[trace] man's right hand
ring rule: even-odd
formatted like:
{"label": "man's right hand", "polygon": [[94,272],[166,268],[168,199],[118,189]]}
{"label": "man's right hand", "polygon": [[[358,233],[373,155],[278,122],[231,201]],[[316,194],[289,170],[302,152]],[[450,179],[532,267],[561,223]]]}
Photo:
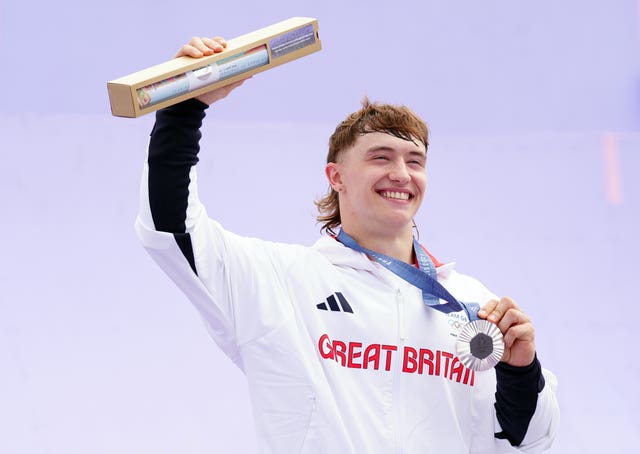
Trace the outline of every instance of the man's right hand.
{"label": "man's right hand", "polygon": [[[227,42],[221,37],[208,38],[204,37],[194,37],[188,43],[182,46],[176,54],[174,58],[185,56],[195,58],[199,58],[221,52],[227,47]],[[244,79],[236,82],[205,93],[195,98],[209,105],[227,96],[232,90],[241,85],[247,79]]]}

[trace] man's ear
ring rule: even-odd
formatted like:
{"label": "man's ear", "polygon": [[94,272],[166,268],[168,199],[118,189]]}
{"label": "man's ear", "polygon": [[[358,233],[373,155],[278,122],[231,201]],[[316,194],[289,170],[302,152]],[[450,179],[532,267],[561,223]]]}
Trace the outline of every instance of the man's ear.
{"label": "man's ear", "polygon": [[334,162],[331,162],[326,165],[325,169],[325,173],[329,182],[330,186],[337,192],[339,192],[343,185],[342,178],[340,171],[339,164]]}

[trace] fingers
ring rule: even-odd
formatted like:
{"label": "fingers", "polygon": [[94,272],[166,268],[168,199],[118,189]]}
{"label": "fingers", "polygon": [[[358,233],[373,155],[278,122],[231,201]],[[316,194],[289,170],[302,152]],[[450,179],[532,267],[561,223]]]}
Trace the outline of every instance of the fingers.
{"label": "fingers", "polygon": [[221,37],[217,37],[209,38],[203,37],[202,40],[205,45],[217,52],[219,52],[223,50],[227,47],[227,42]]}
{"label": "fingers", "polygon": [[504,297],[499,300],[491,300],[481,308],[478,314],[480,318],[484,318],[494,323],[498,324],[505,314],[511,309],[520,310],[516,303],[510,297]]}
{"label": "fingers", "polygon": [[529,364],[533,361],[535,354],[535,334],[533,325],[530,319],[518,306],[511,298],[505,297],[498,300],[492,300],[485,304],[478,313],[480,318],[484,318],[497,325],[504,337],[505,352],[502,360],[514,366],[525,366]]}
{"label": "fingers", "polygon": [[536,350],[534,336],[534,330],[531,322],[510,327],[504,336],[504,342],[505,348],[502,360],[508,364],[517,367],[525,367],[531,364],[534,360]]}
{"label": "fingers", "polygon": [[491,300],[480,310],[478,314],[481,318],[485,318],[489,321],[496,324],[505,336],[512,327],[528,324],[532,328],[531,320],[518,306],[510,297],[504,297],[499,300]]}
{"label": "fingers", "polygon": [[512,326],[505,332],[503,342],[504,340],[505,347],[510,349],[516,342],[534,342],[534,329],[531,323],[528,322],[526,323]]}
{"label": "fingers", "polygon": [[[182,46],[176,54],[175,58],[185,56],[194,58],[198,58],[211,55],[221,52],[228,46],[227,41],[223,38],[218,36],[212,38],[195,36],[190,39],[188,43]],[[241,85],[245,79],[239,81],[202,94],[195,98],[209,105],[225,97],[234,89]]]}
{"label": "fingers", "polygon": [[193,36],[189,41],[189,42],[181,47],[176,54],[175,57],[188,56],[194,58],[199,58],[205,56],[211,55],[218,52],[222,52],[227,46],[227,42],[221,37],[210,38]]}

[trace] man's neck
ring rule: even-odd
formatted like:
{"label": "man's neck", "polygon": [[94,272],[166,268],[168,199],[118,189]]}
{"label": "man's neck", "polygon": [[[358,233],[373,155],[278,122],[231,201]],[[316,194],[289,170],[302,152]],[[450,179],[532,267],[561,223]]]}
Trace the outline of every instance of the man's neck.
{"label": "man's neck", "polygon": [[414,264],[413,237],[411,228],[396,234],[390,234],[372,233],[355,230],[348,227],[343,226],[344,231],[348,234],[361,246],[365,248],[410,264]]}

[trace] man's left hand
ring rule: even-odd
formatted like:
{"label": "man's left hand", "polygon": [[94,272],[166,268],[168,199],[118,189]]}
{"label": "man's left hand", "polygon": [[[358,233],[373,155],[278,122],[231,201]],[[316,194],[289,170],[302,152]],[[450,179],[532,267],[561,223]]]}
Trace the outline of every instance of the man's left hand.
{"label": "man's left hand", "polygon": [[490,301],[482,307],[478,314],[481,319],[485,319],[497,325],[504,337],[505,350],[501,361],[516,367],[525,367],[530,365],[534,361],[535,355],[535,349],[534,328],[529,318],[510,297],[504,297],[499,300],[495,299]]}

